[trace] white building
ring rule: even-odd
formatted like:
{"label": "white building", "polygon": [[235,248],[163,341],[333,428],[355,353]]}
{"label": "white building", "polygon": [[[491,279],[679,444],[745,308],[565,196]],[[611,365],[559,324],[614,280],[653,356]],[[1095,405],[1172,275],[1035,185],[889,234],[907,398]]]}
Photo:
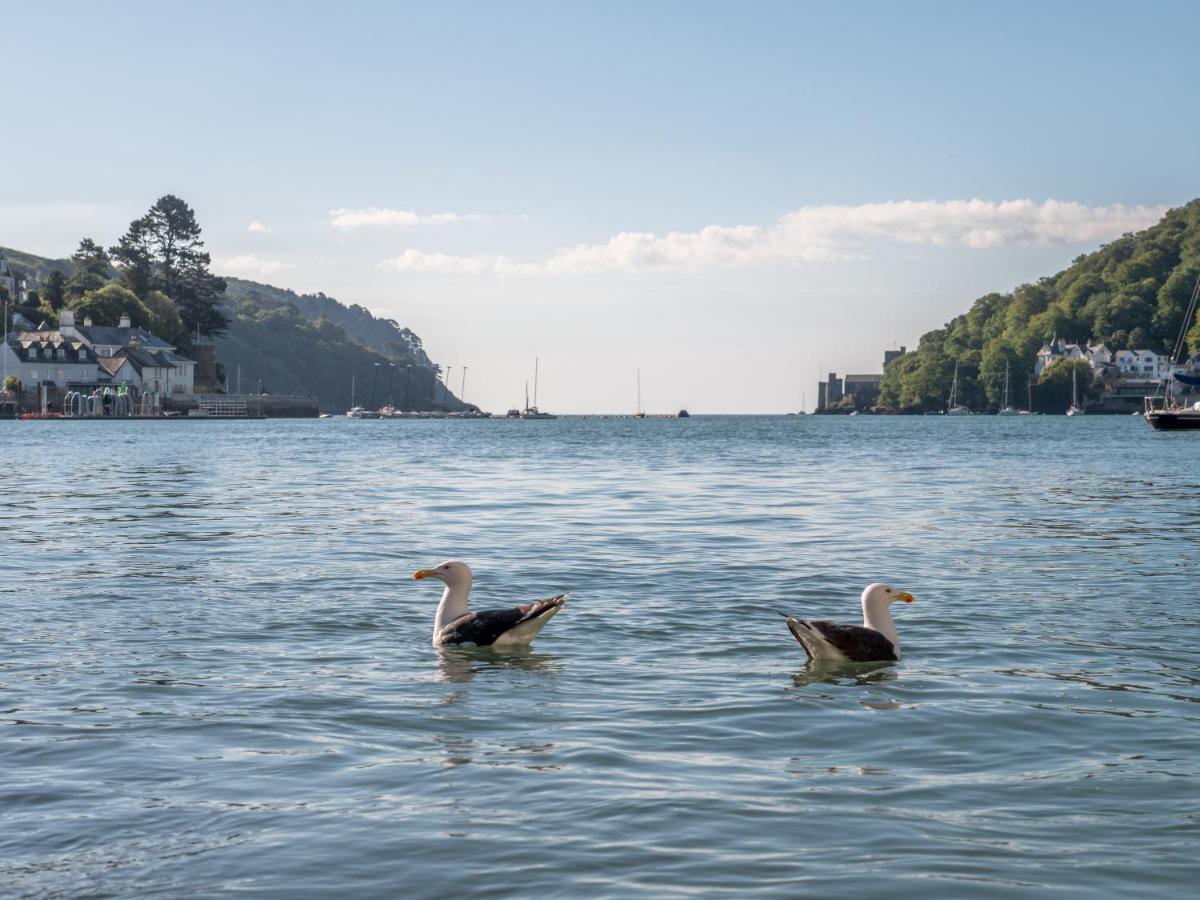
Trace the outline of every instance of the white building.
{"label": "white building", "polygon": [[135,385],[144,390],[164,394],[190,394],[194,393],[195,361],[179,355],[175,347],[144,329],[132,327],[127,315],[123,315],[116,327],[92,325],[90,318],[81,325],[75,325],[74,315],[69,309],[60,314],[60,332],[84,343],[99,360],[110,360],[120,357],[127,361],[118,366],[108,362],[101,365],[99,376],[102,380]]}
{"label": "white building", "polygon": [[1090,360],[1087,352],[1076,343],[1068,343],[1061,339],[1055,338],[1041,348],[1038,352],[1035,360],[1034,371],[1035,377],[1039,378],[1044,370],[1053,363],[1061,359],[1080,360]]}
{"label": "white building", "polygon": [[1085,360],[1091,367],[1094,381],[1099,381],[1111,377],[1126,379],[1138,379],[1159,380],[1166,378],[1174,370],[1184,370],[1179,366],[1172,366],[1170,356],[1149,350],[1122,350],[1113,352],[1103,344],[1088,345],[1085,349],[1074,343],[1069,344],[1057,338],[1038,350],[1034,371],[1038,379],[1047,367],[1060,359]]}
{"label": "white building", "polygon": [[96,357],[83,342],[54,330],[12,332],[0,348],[0,371],[7,375],[15,375],[26,388],[49,383],[65,390],[69,385],[95,383],[97,378]]}
{"label": "white building", "polygon": [[1170,357],[1166,354],[1159,354],[1149,350],[1123,350],[1116,353],[1113,361],[1119,374],[1123,377],[1131,377],[1149,379],[1162,379],[1167,377],[1174,369],[1179,367],[1172,366]]}

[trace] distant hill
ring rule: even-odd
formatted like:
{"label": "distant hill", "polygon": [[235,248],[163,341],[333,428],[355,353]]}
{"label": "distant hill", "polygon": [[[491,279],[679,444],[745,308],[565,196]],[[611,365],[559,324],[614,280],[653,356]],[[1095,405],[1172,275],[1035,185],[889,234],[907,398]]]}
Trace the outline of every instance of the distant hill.
{"label": "distant hill", "polygon": [[[969,311],[921,337],[918,349],[888,364],[881,384],[880,405],[897,411],[925,411],[945,408],[956,362],[959,368],[958,395],[962,402],[977,410],[998,407],[1002,401],[1006,364],[1011,372],[1011,396],[1023,398],[1038,349],[1055,336],[1072,341],[1106,343],[1110,350],[1137,349],[1171,351],[1200,271],[1200,199],[1168,212],[1160,222],[1144,231],[1125,235],[1094,252],[1077,258],[1069,268],[1006,294],[992,293],[977,299]],[[1200,351],[1200,325],[1190,322],[1189,350]],[[1058,391],[1047,384],[1045,402]],[[1033,389],[1035,407],[1039,406],[1039,385]]]}
{"label": "distant hill", "polygon": [[57,269],[68,275],[72,272],[72,263],[70,259],[52,259],[40,257],[13,249],[0,247],[0,251],[4,254],[13,268],[20,271],[31,281],[41,282],[51,270]]}
{"label": "distant hill", "polygon": [[230,319],[229,331],[215,340],[217,354],[231,391],[250,392],[261,389],[278,394],[297,393],[317,395],[322,411],[345,410],[354,402],[377,408],[391,398],[396,405],[419,410],[435,408],[457,410],[465,407],[436,377],[437,367],[426,355],[418,335],[390,320],[377,318],[361,306],[346,306],[323,294],[303,295],[269,285],[228,278],[226,312]]}
{"label": "distant hill", "polygon": [[[352,380],[355,384],[355,400],[362,405],[380,406],[388,400],[389,380],[393,402],[414,409],[464,409],[464,405],[437,378],[438,367],[427,355],[417,334],[390,319],[377,318],[360,305],[347,306],[323,294],[304,295],[265,284],[229,277],[224,308],[231,321],[227,333],[215,339],[217,359],[231,391],[240,390],[316,396],[323,411],[341,411],[352,406]],[[73,266],[69,259],[50,259],[7,248],[0,248],[14,270],[23,273],[34,289],[53,268],[69,274]]]}
{"label": "distant hill", "polygon": [[323,319],[342,328],[347,337],[399,362],[410,363],[432,368],[433,364],[424,351],[421,340],[415,333],[390,319],[378,318],[365,308],[357,305],[347,306],[321,293],[301,295],[290,290],[228,276],[226,294],[232,306],[248,299],[261,307],[268,308],[286,305],[294,306],[306,319],[315,322]]}

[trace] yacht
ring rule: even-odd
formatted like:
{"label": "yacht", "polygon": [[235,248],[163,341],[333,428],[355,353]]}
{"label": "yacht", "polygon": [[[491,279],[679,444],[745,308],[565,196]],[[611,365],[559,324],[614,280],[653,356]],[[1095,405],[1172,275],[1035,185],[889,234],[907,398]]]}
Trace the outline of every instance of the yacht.
{"label": "yacht", "polygon": [[1071,405],[1066,412],[1066,416],[1075,416],[1083,414],[1083,410],[1078,406],[1077,399],[1077,367],[1073,365],[1072,372],[1072,400]]}
{"label": "yacht", "polygon": [[362,419],[379,419],[381,414],[377,411],[371,411],[357,405],[355,397],[356,389],[356,382],[354,374],[352,372],[352,407],[346,412],[345,416],[349,418]]}
{"label": "yacht", "polygon": [[1009,377],[1010,371],[1010,364],[1006,360],[1006,369],[1003,402],[1003,407],[998,411],[997,415],[1002,416],[1013,416],[1020,415],[1023,413],[1010,405],[1009,394],[1010,381]]}
{"label": "yacht", "polygon": [[956,361],[949,400],[946,415],[957,416],[968,416],[973,414],[968,407],[957,402],[957,388],[958,362]]}
{"label": "yacht", "polygon": [[1156,430],[1200,430],[1200,401],[1187,405],[1181,402],[1180,395],[1184,390],[1200,387],[1200,376],[1181,372],[1186,354],[1186,337],[1200,301],[1200,277],[1198,277],[1181,325],[1180,333],[1170,359],[1170,371],[1153,396],[1144,397],[1144,415],[1148,425]]}
{"label": "yacht", "polygon": [[539,362],[536,357],[535,360],[534,405],[529,404],[528,385],[526,382],[526,388],[525,407],[520,413],[520,418],[524,419],[545,420],[550,420],[557,419],[556,415],[540,411],[537,406],[538,366]]}

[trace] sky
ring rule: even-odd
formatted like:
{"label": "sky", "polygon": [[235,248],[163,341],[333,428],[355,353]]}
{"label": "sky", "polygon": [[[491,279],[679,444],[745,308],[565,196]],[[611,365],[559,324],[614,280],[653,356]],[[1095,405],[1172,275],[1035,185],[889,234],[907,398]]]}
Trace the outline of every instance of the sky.
{"label": "sky", "polygon": [[195,209],[217,272],[335,297],[412,327],[467,400],[497,412],[519,405],[539,359],[538,404],[553,412],[633,412],[639,378],[647,412],[775,413],[813,407],[823,372],[878,373],[884,349],[909,346],[990,291],[1002,291],[1063,269],[1076,257],[1200,195],[1200,117],[1195,116],[1200,3],[518,2],[504,3],[21,3],[1,1],[7,139],[0,143],[0,244],[47,256],[68,256],[83,235],[109,245],[163,193],[177,193]]}

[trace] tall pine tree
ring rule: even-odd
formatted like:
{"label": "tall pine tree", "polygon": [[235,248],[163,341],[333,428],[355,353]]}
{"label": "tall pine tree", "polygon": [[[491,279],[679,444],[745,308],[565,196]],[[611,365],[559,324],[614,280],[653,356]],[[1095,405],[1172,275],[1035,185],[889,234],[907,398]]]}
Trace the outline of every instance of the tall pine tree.
{"label": "tall pine tree", "polygon": [[113,250],[113,255],[122,265],[122,276],[131,290],[143,297],[151,290],[161,290],[174,302],[189,334],[219,335],[228,327],[228,321],[220,309],[220,301],[226,286],[224,280],[210,273],[211,256],[204,250],[201,232],[193,211],[183,200],[173,195],[165,195],[158,200],[143,217],[132,222],[128,231]]}
{"label": "tall pine tree", "polygon": [[110,277],[111,261],[104,248],[89,238],[83,238],[71,258],[74,265],[73,272],[66,285],[66,297],[77,298],[90,291],[97,290],[108,283]]}

